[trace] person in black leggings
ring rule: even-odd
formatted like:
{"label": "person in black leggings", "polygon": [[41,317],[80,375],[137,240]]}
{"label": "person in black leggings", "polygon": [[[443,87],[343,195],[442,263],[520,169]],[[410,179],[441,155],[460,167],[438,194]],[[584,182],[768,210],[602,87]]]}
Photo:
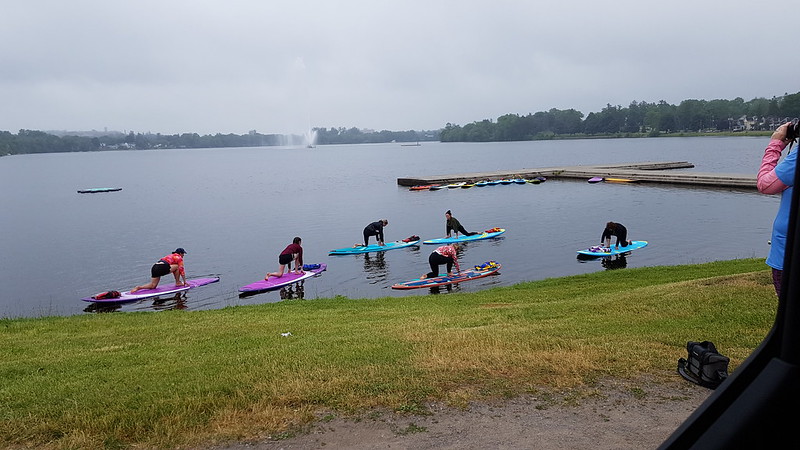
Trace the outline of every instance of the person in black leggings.
{"label": "person in black leggings", "polygon": [[620,245],[624,248],[631,244],[633,242],[627,240],[627,230],[625,226],[619,223],[611,222],[607,222],[601,238],[601,246],[605,243],[605,247],[611,247],[611,236],[617,236],[616,248],[619,249]]}
{"label": "person in black leggings", "polygon": [[364,247],[369,245],[368,241],[370,236],[376,236],[377,242],[378,240],[378,245],[383,246],[384,244],[384,235],[383,228],[388,225],[388,219],[381,219],[381,220],[371,223],[364,228],[363,232],[364,242]]}
{"label": "person in black leggings", "polygon": [[446,222],[446,237],[451,237],[451,231],[455,232],[457,238],[459,232],[465,236],[470,236],[478,234],[477,232],[470,232],[466,231],[464,227],[460,223],[457,219],[453,217],[450,210],[445,212]]}

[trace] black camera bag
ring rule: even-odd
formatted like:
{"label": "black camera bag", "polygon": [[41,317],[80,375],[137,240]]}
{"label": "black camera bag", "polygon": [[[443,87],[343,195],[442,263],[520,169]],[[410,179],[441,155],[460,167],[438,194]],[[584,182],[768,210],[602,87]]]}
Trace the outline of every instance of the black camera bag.
{"label": "black camera bag", "polygon": [[728,371],[729,358],[720,354],[717,350],[713,343],[708,341],[698,342],[688,341],[687,346],[688,355],[687,359],[680,358],[678,362],[678,370],[679,374],[689,381],[708,388],[714,389],[722,383],[728,376]]}

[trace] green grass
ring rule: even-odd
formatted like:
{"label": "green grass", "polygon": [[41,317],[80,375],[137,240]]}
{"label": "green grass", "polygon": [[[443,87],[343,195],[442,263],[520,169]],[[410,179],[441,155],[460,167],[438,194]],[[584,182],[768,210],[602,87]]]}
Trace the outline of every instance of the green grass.
{"label": "green grass", "polygon": [[172,447],[268,436],[288,436],[321,411],[344,414],[360,412],[372,407],[385,407],[401,412],[424,414],[427,401],[441,400],[457,406],[475,400],[511,397],[523,393],[588,386],[604,377],[635,379],[643,375],[664,380],[675,377],[676,358],[684,356],[688,340],[711,340],[731,361],[731,371],[759,344],[772,325],[777,304],[770,276],[761,258],[696,265],[619,270],[526,283],[474,293],[371,299],[342,298],[294,301],[207,311],[169,311],[0,320],[0,445],[69,448]]}

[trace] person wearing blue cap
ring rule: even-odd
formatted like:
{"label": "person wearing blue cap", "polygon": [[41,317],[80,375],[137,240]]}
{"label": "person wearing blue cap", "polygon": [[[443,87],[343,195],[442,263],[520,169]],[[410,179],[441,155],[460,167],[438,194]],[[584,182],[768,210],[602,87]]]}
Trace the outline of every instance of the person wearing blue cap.
{"label": "person wearing blue cap", "polygon": [[157,261],[151,268],[151,280],[148,284],[137,286],[129,292],[134,293],[143,289],[155,289],[158,285],[161,277],[171,273],[175,276],[175,286],[183,286],[187,284],[185,274],[184,263],[183,259],[186,252],[183,248],[179,247],[169,255],[166,256]]}

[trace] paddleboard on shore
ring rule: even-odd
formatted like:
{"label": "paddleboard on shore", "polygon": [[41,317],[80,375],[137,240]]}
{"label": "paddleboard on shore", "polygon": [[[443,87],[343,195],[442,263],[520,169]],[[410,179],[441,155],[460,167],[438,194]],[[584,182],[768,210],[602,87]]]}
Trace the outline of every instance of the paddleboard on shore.
{"label": "paddleboard on shore", "polygon": [[358,245],[351,247],[330,250],[329,255],[339,255],[358,254],[374,252],[380,252],[415,246],[419,244],[420,240],[416,239],[407,242],[402,240],[400,241],[388,242],[381,246],[377,244],[372,244],[368,246]]}
{"label": "paddleboard on shore", "polygon": [[436,277],[422,279],[420,278],[405,282],[392,285],[392,289],[398,289],[403,290],[435,287],[459,283],[473,280],[485,277],[497,273],[502,266],[493,261],[490,261],[481,266],[477,266],[471,269],[465,270],[458,274],[451,276],[447,276],[447,274],[441,274]]}
{"label": "paddleboard on shore", "polygon": [[588,183],[596,183],[604,181],[604,178],[602,177],[593,177],[589,179],[588,178]]}
{"label": "paddleboard on shore", "polygon": [[271,277],[267,280],[261,280],[257,282],[249,284],[239,288],[239,292],[247,293],[272,290],[292,284],[320,274],[328,268],[326,264],[303,265],[304,270],[302,274],[297,274],[293,272],[285,273],[280,277]]}
{"label": "paddleboard on shore", "polygon": [[474,241],[493,238],[505,233],[506,230],[502,228],[494,228],[496,229],[487,230],[481,233],[470,236],[461,235],[456,237],[432,239],[423,241],[423,244],[441,244],[456,243]]}
{"label": "paddleboard on shore", "polygon": [[595,257],[599,257],[612,256],[625,253],[642,248],[648,245],[648,241],[632,241],[632,244],[625,247],[620,246],[618,249],[613,246],[609,248],[600,247],[600,246],[591,247],[587,249],[576,252],[580,255]]}
{"label": "paddleboard on shore", "polygon": [[160,284],[154,289],[142,289],[132,294],[130,291],[120,292],[120,297],[110,298],[101,298],[87,297],[80,299],[87,302],[104,303],[129,302],[158,296],[167,295],[189,290],[189,289],[217,282],[219,281],[220,277],[206,277],[187,280],[187,285],[178,286],[173,283],[166,283]]}

